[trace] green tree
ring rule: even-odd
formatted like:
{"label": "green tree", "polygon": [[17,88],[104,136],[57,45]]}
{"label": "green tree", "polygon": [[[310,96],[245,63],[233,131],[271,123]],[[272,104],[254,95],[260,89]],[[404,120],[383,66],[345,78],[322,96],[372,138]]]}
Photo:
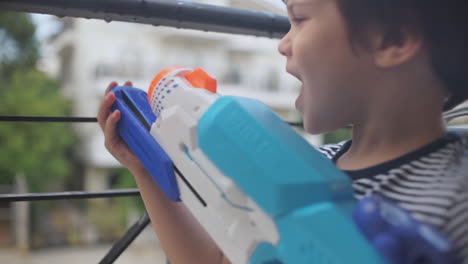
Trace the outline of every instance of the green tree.
{"label": "green tree", "polygon": [[352,129],[350,128],[342,128],[344,129],[340,129],[331,133],[328,133],[324,135],[324,144],[327,144],[338,143],[344,140],[351,138],[352,134]]}
{"label": "green tree", "polygon": [[[23,116],[64,116],[70,114],[70,103],[60,95],[58,82],[50,78],[45,74],[37,70],[35,66],[38,59],[38,42],[35,37],[35,26],[27,14],[0,11],[0,43],[2,47],[0,53],[0,115]],[[55,123],[34,123],[0,122],[0,183],[12,183],[15,175],[21,174],[26,177],[31,191],[41,191],[51,184],[61,185],[70,173],[71,165],[71,148],[76,138],[68,125]]]}
{"label": "green tree", "polygon": [[20,13],[0,11],[0,81],[3,82],[12,78],[12,76],[18,68],[33,68],[38,58],[38,43],[34,35],[36,28],[31,20],[29,15]]}

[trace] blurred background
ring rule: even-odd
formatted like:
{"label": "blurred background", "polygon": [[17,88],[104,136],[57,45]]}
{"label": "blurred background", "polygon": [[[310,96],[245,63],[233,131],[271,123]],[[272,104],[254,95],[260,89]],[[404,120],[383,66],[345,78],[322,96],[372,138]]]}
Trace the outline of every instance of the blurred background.
{"label": "blurred background", "polygon": [[[130,79],[136,87],[146,90],[155,74],[167,66],[182,65],[189,67],[202,67],[218,79],[220,94],[251,97],[261,100],[288,122],[301,122],[301,115],[293,108],[299,89],[299,82],[285,72],[285,59],[276,51],[279,40],[273,39],[197,31],[128,23],[79,18],[60,18],[53,16],[8,12],[0,10],[0,116],[64,116],[95,117],[105,89],[111,81],[124,82]],[[0,127],[0,193],[52,192],[81,190],[92,191],[136,187],[132,176],[105,150],[103,136],[97,123],[80,123],[76,124],[1,122]],[[145,211],[140,198],[126,198],[0,203],[0,263],[98,263],[111,247]],[[154,233],[149,226],[115,263],[165,263],[165,258]],[[197,2],[264,11],[286,15],[285,7],[280,0],[209,0]],[[337,142],[350,137],[350,131],[345,129],[326,135],[311,136],[297,129],[312,144]]]}

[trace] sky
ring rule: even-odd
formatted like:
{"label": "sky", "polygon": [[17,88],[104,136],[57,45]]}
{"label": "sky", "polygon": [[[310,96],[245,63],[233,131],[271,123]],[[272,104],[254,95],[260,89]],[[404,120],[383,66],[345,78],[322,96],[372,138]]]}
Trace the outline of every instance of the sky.
{"label": "sky", "polygon": [[47,37],[56,32],[59,28],[59,23],[55,22],[54,21],[55,16],[38,14],[32,14],[32,18],[33,22],[37,25],[36,33],[36,37],[37,37],[39,41],[44,41]]}

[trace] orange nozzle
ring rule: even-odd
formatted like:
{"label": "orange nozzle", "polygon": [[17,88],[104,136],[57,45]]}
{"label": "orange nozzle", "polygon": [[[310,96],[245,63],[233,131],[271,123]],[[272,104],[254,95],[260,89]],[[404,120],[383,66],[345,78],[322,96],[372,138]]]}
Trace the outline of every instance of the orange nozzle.
{"label": "orange nozzle", "polygon": [[216,93],[217,91],[217,80],[209,75],[208,73],[201,68],[197,68],[191,72],[184,77],[196,88],[199,88],[207,90],[211,92],[212,93]]}
{"label": "orange nozzle", "polygon": [[148,90],[147,97],[149,101],[151,101],[152,95],[156,87],[161,80],[162,79],[169,73],[175,70],[180,69],[185,67],[179,66],[170,66],[172,67],[168,67],[159,72],[153,79]]}

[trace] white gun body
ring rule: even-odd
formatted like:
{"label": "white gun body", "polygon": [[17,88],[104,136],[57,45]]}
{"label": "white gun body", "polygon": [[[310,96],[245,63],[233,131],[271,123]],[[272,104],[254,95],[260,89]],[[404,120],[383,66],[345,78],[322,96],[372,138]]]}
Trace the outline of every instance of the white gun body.
{"label": "white gun body", "polygon": [[183,73],[191,69],[180,69],[170,73],[160,81],[152,95],[151,106],[158,118],[151,128],[151,134],[163,148],[172,160],[176,168],[176,176],[180,194],[180,198],[194,216],[207,231],[231,262],[235,264],[241,264],[248,263],[251,255],[262,241],[276,246],[279,240],[279,234],[274,222],[257,204],[242,192],[233,181],[221,172],[206,156],[198,144],[197,128],[199,119],[220,96],[203,89],[192,87],[183,76]]}

